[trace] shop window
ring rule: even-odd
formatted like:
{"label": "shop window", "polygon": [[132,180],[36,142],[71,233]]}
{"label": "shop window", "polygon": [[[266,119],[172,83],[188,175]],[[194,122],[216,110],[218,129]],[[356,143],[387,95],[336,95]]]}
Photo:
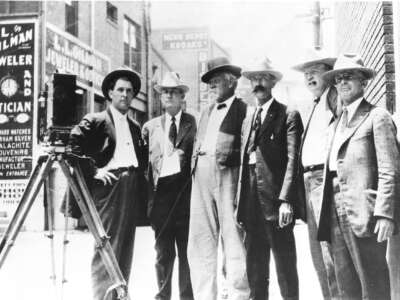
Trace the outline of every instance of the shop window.
{"label": "shop window", "polygon": [[125,17],[123,26],[124,34],[124,64],[129,67],[138,72],[141,73],[141,35],[140,26],[136,24]]}
{"label": "shop window", "polygon": [[65,4],[65,31],[75,36],[78,36],[78,8],[79,2],[77,1],[66,1]]}
{"label": "shop window", "polygon": [[118,22],[118,11],[117,7],[108,2],[106,3],[107,11],[107,19],[117,24]]}

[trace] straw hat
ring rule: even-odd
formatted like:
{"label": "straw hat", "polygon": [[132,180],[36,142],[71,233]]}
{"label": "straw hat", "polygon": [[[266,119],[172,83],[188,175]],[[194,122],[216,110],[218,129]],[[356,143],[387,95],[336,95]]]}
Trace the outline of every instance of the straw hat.
{"label": "straw hat", "polygon": [[264,60],[257,62],[243,71],[242,74],[245,77],[249,79],[249,77],[257,75],[272,75],[277,81],[281,80],[283,76],[281,72],[277,71],[272,65],[271,61],[267,58],[264,59]]}
{"label": "straw hat", "polygon": [[156,85],[155,86],[154,88],[157,92],[162,93],[162,89],[167,88],[176,88],[181,89],[184,93],[188,92],[189,88],[188,86],[184,84],[180,78],[179,74],[175,72],[166,72],[163,78],[161,83]]}
{"label": "straw hat", "polygon": [[305,72],[305,69],[317,64],[324,64],[328,66],[332,69],[336,61],[336,58],[328,56],[324,51],[318,51],[314,49],[308,49],[303,59],[302,58],[303,63],[293,66],[292,69],[293,69],[300,72]]}

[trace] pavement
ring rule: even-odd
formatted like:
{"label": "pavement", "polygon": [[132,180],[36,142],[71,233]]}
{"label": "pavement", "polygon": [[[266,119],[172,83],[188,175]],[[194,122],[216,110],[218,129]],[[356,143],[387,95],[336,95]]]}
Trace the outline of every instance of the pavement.
{"label": "pavement", "polygon": [[[62,283],[62,260],[64,231],[57,231],[54,240],[55,281],[51,279],[52,269],[52,259],[50,243],[50,239],[46,237],[44,232],[21,232],[17,239],[0,271],[0,299],[15,300],[56,300],[60,299],[67,300],[87,300],[91,298],[90,264],[93,248],[93,238],[89,232],[75,231],[68,231],[68,238],[65,273],[66,282]],[[152,230],[148,227],[140,227],[137,229],[131,279],[129,285],[129,291],[132,300],[153,300],[157,289],[154,265],[155,260],[154,237]],[[295,227],[295,233],[297,248],[299,282],[300,290],[300,299],[318,300],[322,298],[316,274],[313,268],[308,243],[307,226],[301,223]],[[271,266],[270,300],[281,299],[274,266]],[[172,300],[178,300],[177,279],[177,268],[175,268],[173,282],[173,291]]]}

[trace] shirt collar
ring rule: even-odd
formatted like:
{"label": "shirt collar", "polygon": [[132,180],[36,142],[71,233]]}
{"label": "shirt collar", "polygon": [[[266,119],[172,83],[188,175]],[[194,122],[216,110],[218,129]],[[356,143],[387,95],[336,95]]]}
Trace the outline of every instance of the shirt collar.
{"label": "shirt collar", "polygon": [[[180,111],[175,115],[175,123],[179,123],[181,118],[182,112],[182,110],[178,110]],[[169,122],[171,122],[172,116],[167,112],[166,111],[166,115]]]}
{"label": "shirt collar", "polygon": [[350,121],[355,113],[358,107],[363,99],[363,97],[361,97],[359,98],[350,104],[346,106],[343,107],[346,108],[348,112],[348,120]]}
{"label": "shirt collar", "polygon": [[120,112],[111,104],[110,106],[110,110],[112,114],[114,121],[117,120],[127,120],[127,113],[125,114],[123,114]]}
{"label": "shirt collar", "polygon": [[235,99],[235,95],[232,96],[226,100],[222,102],[218,103],[217,102],[214,108],[215,109],[217,108],[218,104],[220,104],[225,103],[226,105],[226,111],[228,111],[230,107],[231,106],[234,99]]}
{"label": "shirt collar", "polygon": [[261,106],[257,106],[257,111],[260,107],[262,108],[262,112],[264,113],[268,112],[269,108],[274,100],[274,97],[270,97],[272,98],[270,99],[265,103]]}

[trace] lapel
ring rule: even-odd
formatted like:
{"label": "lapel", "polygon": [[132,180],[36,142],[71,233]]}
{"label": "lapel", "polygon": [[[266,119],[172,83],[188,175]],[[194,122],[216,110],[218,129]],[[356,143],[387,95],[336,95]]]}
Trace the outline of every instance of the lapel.
{"label": "lapel", "polygon": [[210,115],[215,105],[215,103],[213,103],[213,104],[206,108],[203,112],[201,116],[201,118],[199,122],[199,126],[197,136],[198,134],[198,139],[196,139],[197,147],[196,145],[195,151],[199,151],[201,147],[205,134],[207,130],[208,123]]}
{"label": "lapel", "polygon": [[184,112],[182,112],[181,117],[178,133],[176,141],[176,147],[180,147],[179,146],[182,140],[189,131],[190,127],[191,129],[192,124],[188,121],[187,116]]}
{"label": "lapel", "polygon": [[372,105],[365,100],[365,98],[364,97],[353,116],[349,121],[349,123],[344,132],[342,140],[340,142],[339,151],[342,146],[355,132],[363,122],[368,116],[370,111],[371,111]]}
{"label": "lapel", "polygon": [[156,120],[155,119],[154,130],[154,137],[152,137],[152,143],[153,141],[159,145],[159,148],[154,148],[156,149],[160,149],[160,154],[164,153],[164,145],[165,125],[165,120],[166,118],[164,113],[163,115]]}
{"label": "lapel", "polygon": [[106,114],[105,120],[106,126],[105,131],[106,129],[106,133],[110,138],[111,140],[115,145],[116,141],[116,137],[115,126],[114,122],[110,108],[107,108],[106,112],[105,116]]}
{"label": "lapel", "polygon": [[266,130],[270,128],[270,125],[277,115],[278,113],[278,108],[279,108],[278,104],[275,99],[270,100],[273,101],[271,104],[266,116],[261,126],[259,137],[263,135],[264,134]]}

